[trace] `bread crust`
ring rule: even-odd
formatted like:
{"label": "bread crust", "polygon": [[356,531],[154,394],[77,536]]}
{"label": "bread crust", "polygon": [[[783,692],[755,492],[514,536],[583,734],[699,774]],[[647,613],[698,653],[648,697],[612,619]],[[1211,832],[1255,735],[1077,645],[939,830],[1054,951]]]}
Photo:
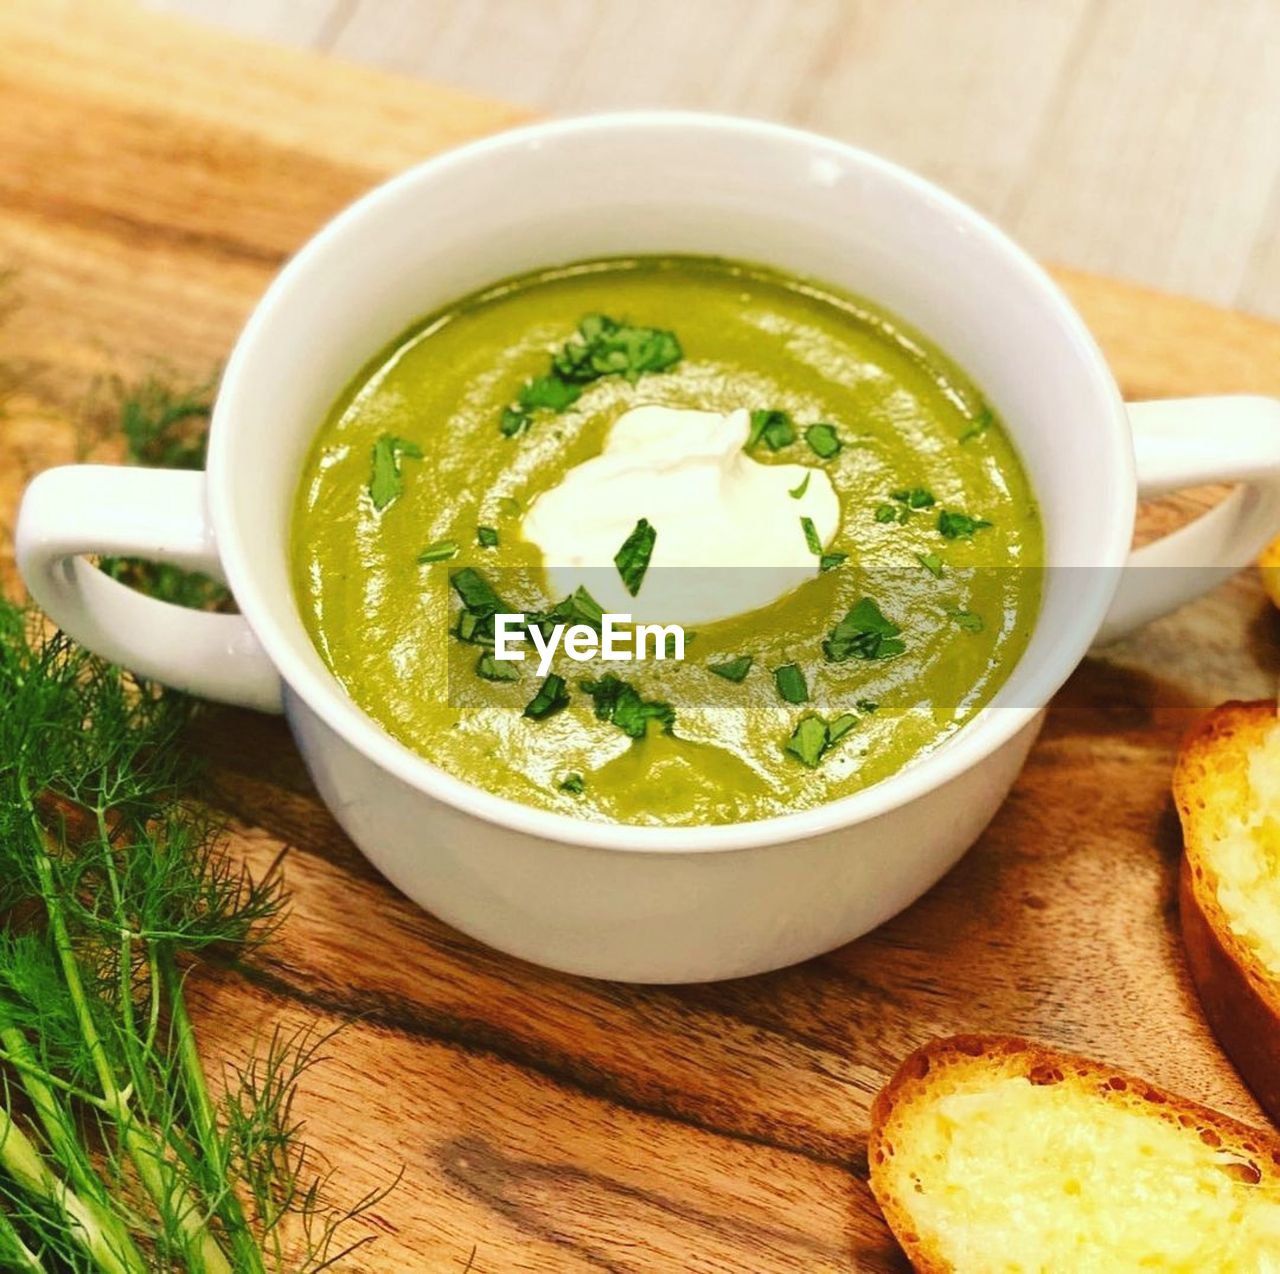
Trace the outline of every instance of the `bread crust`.
{"label": "bread crust", "polygon": [[961,1035],[933,1040],[908,1056],[872,1103],[868,1141],[870,1188],[894,1235],[918,1274],[955,1274],[954,1268],[916,1228],[908,1199],[900,1198],[892,1180],[891,1163],[899,1149],[893,1138],[908,1128],[912,1105],[929,1097],[932,1089],[948,1071],[982,1072],[990,1079],[1021,1075],[1034,1083],[1073,1083],[1101,1100],[1136,1109],[1151,1118],[1171,1123],[1187,1134],[1251,1160],[1261,1177],[1280,1180],[1280,1138],[1274,1131],[1257,1129],[1194,1101],[1169,1092],[1137,1076],[1095,1060],[1055,1050],[1040,1043],[1008,1035]]}
{"label": "bread crust", "polygon": [[1208,1023],[1229,1058],[1272,1120],[1280,1123],[1280,984],[1231,928],[1217,897],[1216,878],[1209,863],[1207,845],[1218,819],[1233,800],[1247,799],[1248,754],[1263,743],[1277,716],[1274,700],[1249,702],[1231,701],[1210,712],[1186,738],[1175,769],[1173,792],[1185,839],[1179,878],[1180,925],[1189,969]]}

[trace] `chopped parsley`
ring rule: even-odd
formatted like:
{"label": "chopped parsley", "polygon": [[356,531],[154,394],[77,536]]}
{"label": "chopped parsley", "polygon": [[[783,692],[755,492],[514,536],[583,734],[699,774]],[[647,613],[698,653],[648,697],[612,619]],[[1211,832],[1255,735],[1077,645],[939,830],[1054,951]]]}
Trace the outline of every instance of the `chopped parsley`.
{"label": "chopped parsley", "polygon": [[368,490],[375,510],[382,512],[402,494],[404,482],[401,461],[405,459],[423,459],[422,449],[414,442],[389,434],[384,434],[376,440],[372,453],[372,467]]}
{"label": "chopped parsley", "polygon": [[789,413],[778,409],[759,409],[752,411],[750,419],[750,432],[743,450],[751,450],[762,441],[773,451],[777,451],[793,443],[796,438],[796,431]]}
{"label": "chopped parsley", "polygon": [[822,459],[831,459],[842,449],[842,444],[834,426],[826,422],[817,422],[806,429],[805,439],[811,450]]}
{"label": "chopped parsley", "polygon": [[480,616],[490,616],[504,609],[505,604],[481,573],[470,567],[465,567],[450,574],[450,583],[467,610]]}
{"label": "chopped parsley", "polygon": [[[450,582],[462,603],[455,635],[462,641],[478,645],[493,646],[495,638],[494,615],[499,612],[516,612],[496,592],[481,573],[470,566],[451,573]],[[580,586],[576,591],[545,612],[531,612],[525,614],[525,629],[561,623],[583,623],[599,628],[603,615],[602,608],[584,587]],[[496,680],[515,679],[499,676],[490,678]]]}
{"label": "chopped parsley", "polygon": [[884,616],[875,600],[865,596],[837,623],[823,644],[824,653],[829,661],[842,662],[852,658],[866,661],[885,659],[901,654],[907,647],[900,637],[902,629]]}
{"label": "chopped parsley", "polygon": [[575,772],[567,775],[558,785],[560,791],[573,795],[581,795],[585,789],[585,782],[582,775]]}
{"label": "chopped parsley", "polygon": [[866,699],[860,699],[855,702],[855,706],[859,712],[866,714],[873,714],[877,712],[879,708],[879,703]]}
{"label": "chopped parsley", "polygon": [[931,507],[936,503],[934,495],[927,489],[918,487],[909,489],[899,489],[890,493],[890,502],[881,503],[875,510],[875,520],[879,523],[890,523],[905,524],[915,512]]}
{"label": "chopped parsley", "polygon": [[582,386],[560,379],[557,375],[549,374],[533,378],[522,387],[518,397],[519,408],[527,415],[539,409],[544,409],[557,413],[563,412],[579,398],[582,392]]}
{"label": "chopped parsley", "polygon": [[633,384],[645,373],[665,371],[680,361],[684,354],[673,331],[628,324],[602,314],[587,314],[579,323],[577,331],[552,357],[550,372],[529,379],[521,388],[514,403],[504,408],[498,426],[506,437],[518,436],[531,426],[534,414],[541,410],[559,414],[575,403],[586,385],[605,376],[620,375]]}
{"label": "chopped parsley", "polygon": [[984,404],[974,416],[970,427],[963,432],[959,438],[959,443],[965,443],[985,432],[994,422],[994,415],[991,409]]}
{"label": "chopped parsley", "polygon": [[795,756],[808,768],[816,769],[823,755],[829,746],[829,731],[827,723],[822,717],[816,714],[810,714],[801,718],[785,746],[785,750]]}
{"label": "chopped parsley", "polygon": [[552,359],[554,375],[569,383],[584,384],[608,375],[621,375],[633,385],[643,374],[667,370],[681,360],[684,353],[673,331],[624,323],[603,314],[588,314],[580,321],[577,332]]}
{"label": "chopped parsley", "polygon": [[935,578],[942,578],[944,571],[944,564],[939,555],[933,552],[915,554],[921,566]]}
{"label": "chopped parsley", "polygon": [[486,680],[498,682],[516,681],[520,679],[519,667],[517,662],[510,660],[498,660],[489,650],[483,650],[478,658],[475,669],[476,674]]}
{"label": "chopped parsley", "polygon": [[944,509],[939,512],[936,528],[941,535],[948,539],[971,539],[976,531],[992,527],[993,523],[985,519],[977,518],[959,511]]}
{"label": "chopped parsley", "polygon": [[803,672],[797,664],[792,663],[778,667],[774,671],[775,683],[779,694],[784,701],[794,704],[806,703],[809,697],[807,683]]}
{"label": "chopped parsley", "polygon": [[812,554],[821,558],[823,551],[823,547],[815,526],[811,518],[806,516],[799,518],[807,546]]}
{"label": "chopped parsley", "polygon": [[563,676],[552,673],[547,676],[523,711],[525,717],[536,720],[542,720],[560,711],[568,705],[570,699]]}
{"label": "chopped parsley", "polygon": [[799,499],[803,497],[809,485],[811,473],[807,471],[801,482],[794,488],[789,490],[789,495],[795,499]]}
{"label": "chopped parsley", "polygon": [[418,556],[417,560],[419,564],[427,564],[445,561],[455,557],[459,550],[457,543],[451,540],[441,540],[428,545]]}
{"label": "chopped parsley", "polygon": [[505,437],[513,437],[518,435],[528,428],[532,422],[529,416],[522,410],[509,404],[503,409],[499,423],[499,430]]}
{"label": "chopped parsley", "polygon": [[819,561],[820,572],[826,572],[842,564],[848,557],[848,553],[837,551],[822,554]]}
{"label": "chopped parsley", "polygon": [[844,713],[830,721],[828,728],[828,741],[829,745],[833,744],[845,735],[857,722],[857,716],[853,713]]}
{"label": "chopped parsley", "polygon": [[825,755],[857,722],[857,717],[852,713],[844,713],[829,722],[819,714],[811,713],[801,718],[783,749],[794,756],[809,769],[816,769]]}
{"label": "chopped parsley", "polygon": [[627,591],[633,596],[637,596],[656,541],[656,530],[642,517],[613,559]]}
{"label": "chopped parsley", "polygon": [[707,665],[708,671],[731,682],[740,683],[745,679],[753,664],[753,657],[749,655],[742,655],[726,661]]}
{"label": "chopped parsley", "polygon": [[633,686],[611,673],[607,673],[597,680],[583,679],[578,686],[594,700],[595,715],[598,719],[611,722],[634,740],[645,737],[649,721],[658,721],[665,733],[671,733],[675,718],[675,712],[671,705],[663,701],[645,700]]}
{"label": "chopped parsley", "polygon": [[509,609],[484,577],[472,568],[466,567],[450,573],[450,582],[462,603],[455,635],[465,642],[488,646],[494,643],[494,614]]}
{"label": "chopped parsley", "polygon": [[974,612],[966,610],[954,610],[948,612],[949,617],[963,630],[973,633],[983,632],[984,622],[981,616]]}
{"label": "chopped parsley", "polygon": [[531,624],[543,625],[547,623],[583,623],[599,629],[603,618],[603,609],[585,587],[580,585],[574,593],[564,598],[548,611],[534,614],[528,617]]}
{"label": "chopped parsley", "polygon": [[480,546],[488,548],[496,547],[499,543],[499,533],[495,528],[481,525],[477,529],[477,541]]}

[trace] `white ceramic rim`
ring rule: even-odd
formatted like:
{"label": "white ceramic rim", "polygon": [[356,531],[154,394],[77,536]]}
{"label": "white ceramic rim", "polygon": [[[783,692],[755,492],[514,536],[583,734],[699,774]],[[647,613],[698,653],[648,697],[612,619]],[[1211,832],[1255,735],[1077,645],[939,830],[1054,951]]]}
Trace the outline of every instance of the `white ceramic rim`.
{"label": "white ceramic rim", "polygon": [[1089,603],[1079,609],[1076,626],[1056,641],[1053,660],[1034,677],[1043,696],[1035,706],[986,705],[958,733],[899,772],[851,795],[813,808],[752,822],[698,827],[656,827],[595,822],[521,804],[457,778],[394,739],[332,680],[316,675],[272,619],[271,608],[255,582],[253,545],[241,533],[232,514],[224,439],[234,428],[237,400],[252,389],[242,373],[248,350],[271,325],[286,296],[305,282],[313,260],[334,240],[350,234],[372,209],[401,191],[456,166],[493,161],[507,150],[585,130],[695,129],[770,137],[868,168],[947,214],[1009,259],[1061,326],[1068,353],[1094,378],[1101,397],[1112,401],[1111,455],[1097,459],[1118,471],[1135,494],[1126,507],[1090,508],[1090,516],[1108,518],[1109,559],[1100,567],[1120,567],[1130,550],[1136,507],[1136,478],[1131,434],[1117,386],[1097,344],[1064,294],[1038,263],[984,216],[924,178],[867,151],[800,129],[763,121],[701,112],[629,111],[550,121],[508,130],[436,155],[377,186],[327,223],[283,268],[255,308],[227,363],[213,415],[208,456],[208,506],[224,573],[244,617],[289,689],[332,730],[374,763],[420,792],[490,822],[528,835],[588,848],[656,853],[732,851],[797,841],[875,819],[945,784],[982,761],[1031,722],[1084,657],[1112,603],[1120,571],[1099,569]]}

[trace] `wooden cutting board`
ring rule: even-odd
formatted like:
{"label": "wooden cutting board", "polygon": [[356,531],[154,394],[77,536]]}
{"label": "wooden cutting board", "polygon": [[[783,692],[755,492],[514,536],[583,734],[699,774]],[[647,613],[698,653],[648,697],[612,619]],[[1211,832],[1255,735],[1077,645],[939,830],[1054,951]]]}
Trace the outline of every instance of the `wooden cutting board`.
{"label": "wooden cutting board", "polygon": [[[828,1271],[903,1267],[867,1190],[864,1139],[869,1100],[903,1054],[934,1034],[962,1030],[1018,1031],[1111,1059],[1240,1116],[1261,1117],[1204,1028],[1178,945],[1173,883],[1179,839],[1166,788],[1175,744],[1195,710],[1222,698],[1273,694],[1280,655],[1280,627],[1250,573],[1081,668],[1052,706],[1044,734],[1008,804],[975,850],[917,906],[865,939],[796,969],[730,984],[647,990],[558,977],[484,949],[408,904],[370,870],[319,804],[280,720],[222,711],[210,715],[205,737],[237,853],[261,870],[282,850],[295,905],[279,939],[244,971],[203,973],[196,983],[200,1029],[211,1058],[238,1055],[273,1023],[347,1025],[306,1080],[300,1111],[349,1198],[404,1176],[359,1232],[378,1236],[347,1268],[381,1274],[473,1271]],[[0,333],[5,413],[0,419],[0,519],[7,527],[21,484],[42,466],[74,459],[95,377],[165,368],[203,377],[225,356],[243,319],[284,257],[340,206],[396,167],[519,119],[514,109],[300,54],[259,47],[104,3],[8,3],[0,7],[0,260],[14,305]],[[1249,390],[1280,394],[1280,326],[1105,280],[1059,271],[1132,397]],[[1186,501],[1148,515],[1147,529],[1185,514]],[[8,532],[0,544],[12,584]]]}

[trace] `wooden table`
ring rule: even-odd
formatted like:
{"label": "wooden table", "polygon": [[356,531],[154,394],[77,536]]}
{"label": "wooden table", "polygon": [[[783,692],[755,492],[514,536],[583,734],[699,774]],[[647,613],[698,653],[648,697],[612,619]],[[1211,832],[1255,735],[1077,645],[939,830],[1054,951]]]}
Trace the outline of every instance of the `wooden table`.
{"label": "wooden table", "polygon": [[1280,319],[1280,5],[1274,0],[758,0],[230,0],[141,0],[146,6],[172,10],[265,38],[508,99],[554,114],[655,106],[725,111],[782,120],[865,146],[938,181],[1003,225],[1037,255]]}
{"label": "wooden table", "polygon": [[[318,803],[281,721],[231,711],[209,714],[204,735],[237,854],[261,870],[283,849],[294,909],[278,940],[241,973],[206,973],[196,983],[200,1030],[212,1058],[236,1056],[273,1023],[347,1025],[306,1081],[300,1111],[350,1196],[405,1176],[366,1224],[379,1237],[349,1268],[379,1273],[462,1270],[474,1248],[474,1271],[824,1271],[901,1268],[865,1185],[864,1133],[870,1098],[905,1051],[936,1033],[967,1029],[1015,1030],[1106,1057],[1239,1115],[1260,1117],[1198,1016],[1177,939],[1173,886],[1178,839],[1166,789],[1172,753],[1192,710],[1223,697],[1272,694],[1280,649],[1278,624],[1250,574],[1082,667],[1053,705],[1045,732],[1003,813],[963,863],[907,913],[861,941],[796,969],[729,984],[648,990],[559,977],[486,950],[408,904],[372,872]],[[75,458],[94,378],[166,366],[196,377],[209,373],[282,259],[333,211],[385,173],[439,148],[515,121],[512,109],[298,54],[255,47],[87,0],[66,19],[35,0],[0,8],[0,255],[16,305],[0,333],[7,399],[0,423],[0,499],[7,514],[32,471]],[[1065,271],[1060,276],[1101,339],[1126,390],[1135,396],[1237,390],[1280,392],[1280,327]],[[1185,513],[1186,501],[1149,514],[1148,529]],[[12,582],[9,539],[0,544]]]}

